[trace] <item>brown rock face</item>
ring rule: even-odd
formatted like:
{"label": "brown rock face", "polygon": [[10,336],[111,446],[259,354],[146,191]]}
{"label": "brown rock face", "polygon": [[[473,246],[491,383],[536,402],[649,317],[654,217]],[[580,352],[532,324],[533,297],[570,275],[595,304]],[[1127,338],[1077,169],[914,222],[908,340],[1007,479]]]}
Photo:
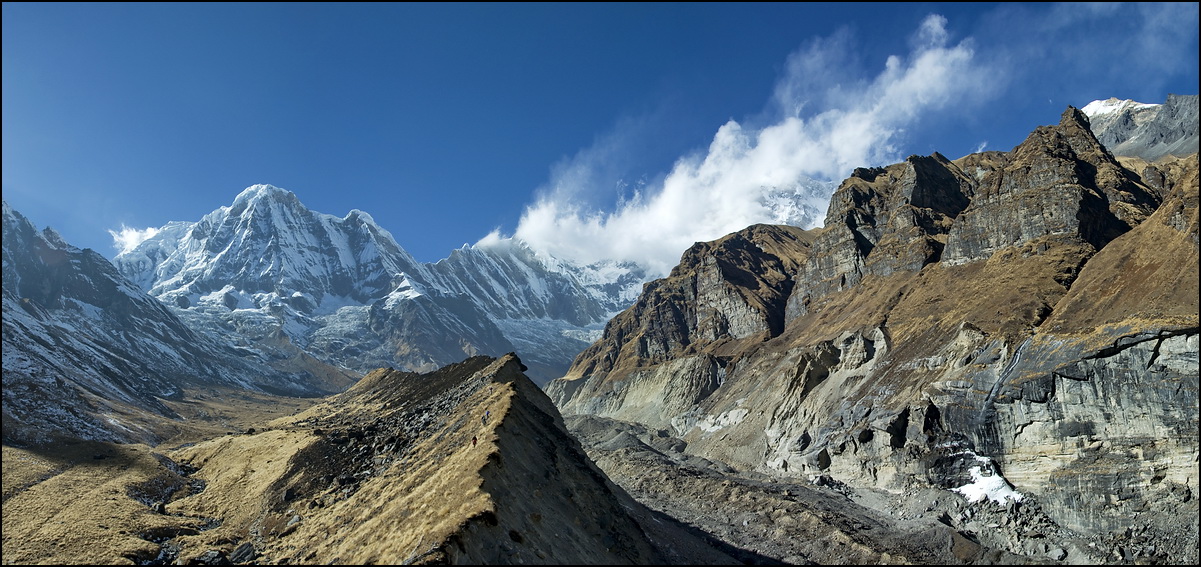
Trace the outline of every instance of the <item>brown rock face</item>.
{"label": "brown rock face", "polygon": [[[567,378],[547,386],[552,396],[571,396],[570,391],[581,386],[587,390],[573,394],[588,407],[616,409],[625,404],[638,405],[646,399],[648,412],[662,413],[653,392],[632,393],[621,383],[608,383],[607,375],[621,382],[632,376],[644,376],[645,370],[662,364],[689,378],[677,381],[682,400],[668,399],[665,411],[690,407],[709,394],[721,383],[726,363],[747,344],[757,344],[784,331],[786,304],[794,286],[796,274],[806,260],[813,233],[792,227],[756,225],[713,242],[697,244],[684,253],[680,263],[667,278],[648,283],[635,305],[608,322],[601,340],[579,355]],[[570,379],[588,376],[586,380]]]}
{"label": "brown rock face", "polygon": [[1040,127],[1010,154],[1005,167],[984,174],[971,205],[955,223],[948,237],[944,264],[955,265],[985,259],[1001,248],[1020,245],[1041,238],[1059,236],[1080,239],[1097,249],[1144,220],[1159,204],[1153,192],[1133,179],[1090,133],[1087,120],[1079,111],[1069,108],[1056,127]]}
{"label": "brown rock face", "polygon": [[[832,198],[828,210],[826,227],[813,245],[824,254],[811,255],[798,286],[803,292],[804,301],[810,301],[855,285],[867,274],[886,276],[896,271],[915,271],[925,265],[939,260],[951,222],[968,204],[975,185],[958,167],[936,153],[929,157],[912,156],[903,163],[884,168],[859,169],[841,185]],[[803,305],[794,306],[794,312],[804,312]]]}
{"label": "brown rock face", "polygon": [[[568,375],[545,388],[565,414],[592,414],[669,429],[687,443],[687,452],[742,469],[787,476],[829,475],[849,484],[898,491],[920,485],[956,489],[992,479],[1039,503],[1060,525],[1094,534],[1145,525],[1162,558],[1196,557],[1198,418],[1198,184],[1196,155],[1149,164],[1135,159],[1120,163],[1093,136],[1083,115],[1070,107],[1056,126],[1039,128],[1010,153],[988,152],[950,161],[937,154],[882,168],[857,170],[832,197],[825,228],[811,233],[759,227],[692,249],[670,278],[649,284],[636,305],[610,323],[603,338],[578,358]],[[710,258],[739,238],[750,240],[773,231],[804,236],[777,240],[782,248]]]}

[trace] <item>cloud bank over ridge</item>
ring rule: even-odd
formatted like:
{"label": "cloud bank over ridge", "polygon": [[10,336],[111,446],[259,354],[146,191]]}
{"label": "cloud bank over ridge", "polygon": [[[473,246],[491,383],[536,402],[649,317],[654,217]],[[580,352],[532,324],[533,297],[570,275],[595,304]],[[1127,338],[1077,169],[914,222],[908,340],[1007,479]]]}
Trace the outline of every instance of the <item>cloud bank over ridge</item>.
{"label": "cloud bank over ridge", "polygon": [[[929,15],[911,37],[909,54],[889,56],[878,74],[869,78],[851,76],[852,39],[846,31],[813,42],[792,54],[769,102],[770,119],[761,128],[729,120],[718,128],[705,152],[680,158],[663,178],[644,185],[607,212],[588,206],[590,188],[576,184],[593,170],[606,167],[604,158],[615,153],[616,137],[605,137],[595,149],[582,151],[570,164],[556,168],[537,201],[525,209],[514,236],[556,257],[584,263],[606,260],[632,261],[662,275],[678,262],[680,254],[694,242],[714,239],[756,223],[781,221],[768,195],[816,180],[838,182],[856,167],[899,161],[899,145],[907,127],[929,113],[965,99],[984,99],[993,78],[977,65],[971,39],[952,44],[943,16]],[[495,232],[478,243],[485,246],[501,237]]]}
{"label": "cloud bank over ridge", "polygon": [[161,230],[153,227],[143,229],[139,229],[127,226],[123,223],[119,230],[107,230],[113,239],[113,246],[118,254],[124,253],[132,250],[137,247],[140,243],[153,237]]}

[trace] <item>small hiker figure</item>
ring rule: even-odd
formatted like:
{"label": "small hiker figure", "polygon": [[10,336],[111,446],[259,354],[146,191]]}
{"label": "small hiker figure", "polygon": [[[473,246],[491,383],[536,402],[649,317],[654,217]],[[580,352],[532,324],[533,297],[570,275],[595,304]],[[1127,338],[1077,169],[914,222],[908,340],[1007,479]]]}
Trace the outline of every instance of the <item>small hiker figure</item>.
{"label": "small hiker figure", "polygon": [[475,447],[477,443],[477,437],[473,435],[472,442],[473,447]]}
{"label": "small hiker figure", "polygon": [[490,414],[491,413],[488,410],[482,418],[482,424],[485,425],[487,424],[488,418]]}

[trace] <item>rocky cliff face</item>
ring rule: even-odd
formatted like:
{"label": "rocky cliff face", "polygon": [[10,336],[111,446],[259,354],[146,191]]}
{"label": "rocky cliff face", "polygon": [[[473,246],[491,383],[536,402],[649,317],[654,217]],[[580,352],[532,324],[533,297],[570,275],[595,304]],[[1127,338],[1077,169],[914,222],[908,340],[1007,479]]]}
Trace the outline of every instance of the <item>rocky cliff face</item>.
{"label": "rocky cliff face", "polygon": [[[575,411],[600,414],[618,411],[656,423],[687,410],[714,392],[723,381],[730,351],[745,341],[760,342],[780,334],[784,327],[784,308],[793,287],[792,277],[807,257],[812,234],[794,227],[757,225],[711,243],[699,243],[690,248],[668,278],[648,283],[633,306],[607,323],[603,338],[579,355],[569,377],[593,376],[593,380],[558,380],[547,386],[551,395],[579,400]],[[613,384],[603,378],[609,375],[622,382]]]}
{"label": "rocky cliff face", "polygon": [[[832,197],[825,229],[778,239],[782,246],[723,270],[700,270],[704,263],[686,254],[678,271],[695,275],[650,283],[636,305],[609,324],[602,339],[578,357],[569,374],[546,388],[566,414],[595,414],[669,430],[687,444],[686,452],[779,477],[825,475],[852,485],[901,492],[922,485],[985,495],[1002,502],[1037,502],[1061,526],[1088,533],[1120,532],[1136,525],[1156,544],[1139,552],[1162,558],[1196,558],[1198,424],[1197,156],[1127,169],[1092,135],[1086,116],[1070,107],[1056,126],[1040,128],[1010,153],[990,152],[950,161],[937,154],[878,169],[856,171]],[[699,289],[770,290],[761,302],[709,302],[719,312],[708,319],[742,321],[755,312],[759,332],[704,334],[700,323]],[[776,283],[759,285],[757,262],[780,266]],[[1016,535],[1009,551],[1030,553]],[[950,523],[963,528],[968,520],[951,515]],[[693,249],[722,249],[726,240]]]}
{"label": "rocky cliff face", "polygon": [[1167,155],[1184,156],[1198,152],[1199,132],[1198,95],[1180,95],[1170,94],[1164,104],[1146,104],[1113,98],[1095,101],[1081,109],[1090,118],[1092,130],[1100,142],[1116,155],[1138,157],[1151,161]]}

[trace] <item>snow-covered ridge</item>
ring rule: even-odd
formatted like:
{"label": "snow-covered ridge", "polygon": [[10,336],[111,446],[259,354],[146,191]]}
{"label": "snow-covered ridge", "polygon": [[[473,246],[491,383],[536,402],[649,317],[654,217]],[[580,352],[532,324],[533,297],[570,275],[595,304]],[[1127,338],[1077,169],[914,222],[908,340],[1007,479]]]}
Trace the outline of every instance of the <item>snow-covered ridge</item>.
{"label": "snow-covered ridge", "polygon": [[[184,320],[216,332],[235,328],[250,334],[235,340],[240,346],[278,343],[277,333],[325,362],[365,373],[381,365],[415,370],[453,362],[475,354],[503,355],[516,347],[530,366],[546,369],[546,380],[565,368],[604,323],[635,301],[645,282],[660,275],[634,263],[609,260],[584,265],[534,249],[520,239],[495,237],[452,251],[448,257],[433,263],[419,263],[365,211],[353,210],[342,218],[307,209],[293,192],[262,183],[243,189],[229,206],[221,206],[195,223],[172,223],[113,261],[121,273],[161,302],[187,315]],[[764,191],[762,206],[777,213],[776,222],[811,227],[819,224],[831,187],[812,181]]]}
{"label": "snow-covered ridge", "polygon": [[123,273],[156,297],[177,304],[190,304],[229,285],[250,294],[262,294],[270,300],[283,300],[299,292],[312,296],[320,304],[326,295],[356,297],[360,302],[390,292],[393,274],[420,271],[419,264],[364,212],[354,211],[342,218],[310,211],[289,191],[266,185],[256,185],[242,191],[230,207],[221,207],[194,223],[169,224],[157,235],[113,259]]}
{"label": "snow-covered ridge", "polygon": [[[613,281],[596,281],[598,274],[589,272],[586,284],[578,281],[573,272],[584,272],[564,262],[545,262],[522,242],[511,239],[453,251],[449,257],[433,264],[418,263],[367,213],[355,209],[342,218],[311,211],[303,206],[293,193],[270,185],[255,185],[241,192],[231,206],[218,208],[196,223],[170,223],[155,236],[114,259],[124,274],[153,295],[174,305],[191,306],[226,290],[228,286],[268,302],[281,302],[299,293],[314,300],[316,306],[324,304],[325,296],[352,297],[362,305],[396,291],[403,273],[410,284],[443,295],[469,297],[494,318],[564,318],[585,325],[603,320],[620,303],[597,289]],[[563,297],[580,295],[603,307],[576,302],[575,308],[563,303]],[[614,275],[618,279],[631,269]]]}
{"label": "snow-covered ridge", "polygon": [[1091,102],[1081,110],[1089,118],[1090,128],[1099,141],[1112,153],[1119,156],[1139,157],[1152,161],[1167,155],[1183,156],[1198,152],[1198,95],[1169,95],[1164,104],[1149,104],[1113,98]]}
{"label": "snow-covered ridge", "polygon": [[1112,98],[1101,100],[1095,100],[1084,106],[1081,110],[1085,115],[1091,118],[1102,115],[1107,114],[1119,113],[1128,110],[1133,111],[1143,109],[1149,109],[1161,106],[1157,104],[1140,103],[1129,99],[1123,100]]}
{"label": "snow-covered ridge", "polygon": [[183,387],[222,385],[295,394],[325,394],[336,390],[310,381],[308,376],[275,369],[254,353],[190,328],[168,307],[119,274],[113,264],[95,252],[71,246],[50,228],[40,231],[5,203],[3,213],[3,344],[5,435],[8,440],[10,423],[24,440],[61,431],[92,439],[153,441],[148,433],[105,414],[115,403],[166,416],[174,415],[159,399],[176,396]]}
{"label": "snow-covered ridge", "polygon": [[234,328],[254,336],[231,337],[239,346],[274,344],[276,332],[326,362],[364,372],[382,365],[416,370],[457,361],[473,354],[503,355],[521,344],[524,358],[543,368],[566,368],[573,356],[589,344],[582,341],[634,298],[628,288],[640,288],[643,274],[634,267],[608,270],[579,268],[567,262],[548,261],[519,240],[507,239],[456,250],[438,263],[418,263],[369,214],[355,209],[342,218],[308,210],[292,192],[269,185],[254,185],[241,192],[230,206],[220,207],[194,223],[173,223],[113,261],[124,275],[165,304],[187,315],[184,320],[214,332]]}

